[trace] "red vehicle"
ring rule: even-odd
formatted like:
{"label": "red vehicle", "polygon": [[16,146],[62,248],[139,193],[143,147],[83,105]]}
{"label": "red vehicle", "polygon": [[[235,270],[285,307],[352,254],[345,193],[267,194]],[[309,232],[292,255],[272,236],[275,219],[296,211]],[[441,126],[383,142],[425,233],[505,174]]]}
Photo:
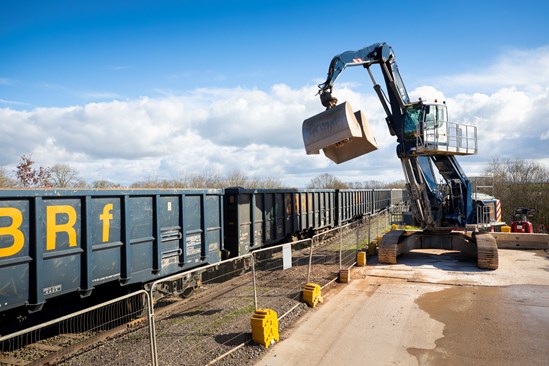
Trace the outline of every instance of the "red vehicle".
{"label": "red vehicle", "polygon": [[512,222],[511,227],[511,232],[524,233],[533,233],[533,224],[528,221],[528,217],[532,217],[535,213],[535,209],[522,208],[518,208],[514,210],[515,221]]}

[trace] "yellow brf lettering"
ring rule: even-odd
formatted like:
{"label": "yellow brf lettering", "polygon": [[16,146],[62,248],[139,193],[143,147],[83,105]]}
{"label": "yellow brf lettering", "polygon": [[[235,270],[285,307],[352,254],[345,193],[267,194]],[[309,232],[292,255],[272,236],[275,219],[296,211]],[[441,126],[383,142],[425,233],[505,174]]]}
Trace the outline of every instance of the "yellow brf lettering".
{"label": "yellow brf lettering", "polygon": [[[47,233],[46,250],[55,250],[56,244],[57,234],[63,232],[67,233],[69,241],[69,246],[73,247],[77,245],[76,238],[76,231],[74,227],[77,220],[76,210],[72,206],[64,205],[59,206],[47,206],[47,215],[46,220],[47,224]],[[57,224],[57,215],[61,214],[65,214],[68,218],[67,223],[63,224]]]}
{"label": "yellow brf lettering", "polygon": [[0,257],[7,257],[12,256],[18,253],[23,248],[24,244],[24,236],[23,232],[19,229],[23,221],[23,217],[21,212],[19,209],[7,207],[2,207],[0,210],[0,216],[6,217],[10,217],[12,221],[11,225],[6,227],[0,227],[0,236],[11,236],[13,239],[13,244],[6,248],[0,248]]}
{"label": "yellow brf lettering", "polygon": [[109,241],[110,231],[110,221],[113,217],[113,215],[109,212],[111,212],[113,208],[113,204],[106,204],[103,208],[103,212],[99,217],[100,219],[103,223],[103,227],[102,242],[107,242]]}

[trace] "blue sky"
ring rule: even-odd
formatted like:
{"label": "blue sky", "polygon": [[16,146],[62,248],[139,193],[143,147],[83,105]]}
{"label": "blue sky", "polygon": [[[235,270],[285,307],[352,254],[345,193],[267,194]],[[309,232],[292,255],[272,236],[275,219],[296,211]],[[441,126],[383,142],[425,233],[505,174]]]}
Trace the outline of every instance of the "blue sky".
{"label": "blue sky", "polygon": [[[78,168],[86,180],[107,179],[127,184],[149,176],[168,178],[201,168],[224,172],[239,169],[252,175],[277,174],[290,184],[301,185],[324,171],[351,180],[375,178],[400,179],[399,162],[395,155],[384,174],[373,162],[394,154],[394,145],[381,150],[377,158],[364,157],[338,167],[321,158],[302,156],[301,125],[303,119],[322,110],[314,96],[316,84],[324,79],[332,56],[384,40],[393,47],[409,93],[441,94],[449,100],[450,114],[480,125],[479,130],[494,131],[499,106],[521,101],[515,108],[538,117],[537,138],[547,132],[547,139],[541,138],[535,157],[525,151],[513,155],[499,145],[487,150],[547,163],[547,153],[538,153],[549,139],[549,120],[538,120],[546,112],[549,33],[547,1],[421,1],[415,2],[317,1],[0,1],[0,113],[5,149],[0,155],[0,165],[10,170],[22,154],[31,154],[38,163],[50,166],[64,161]],[[390,145],[392,140],[383,124],[366,72],[347,71],[338,81],[349,98],[370,108],[376,137]],[[478,153],[468,165],[478,174],[492,155]],[[519,134],[513,138],[532,149],[535,137]],[[525,126],[529,122],[520,112],[517,116]],[[478,107],[479,99],[487,104]]]}

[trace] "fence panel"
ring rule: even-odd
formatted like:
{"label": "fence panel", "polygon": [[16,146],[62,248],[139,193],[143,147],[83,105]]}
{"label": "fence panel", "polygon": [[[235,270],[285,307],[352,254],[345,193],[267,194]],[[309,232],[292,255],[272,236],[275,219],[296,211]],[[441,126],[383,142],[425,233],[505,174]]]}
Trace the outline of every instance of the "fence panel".
{"label": "fence panel", "polygon": [[312,238],[313,246],[312,245],[311,267],[308,282],[316,283],[323,287],[337,278],[341,265],[341,257],[340,253],[341,243],[341,228],[336,228],[317,235]]}
{"label": "fence panel", "polygon": [[311,239],[306,239],[269,248],[254,252],[254,263],[256,284],[257,304],[257,308],[267,308],[276,311],[279,318],[290,312],[301,304],[301,291],[307,280],[307,276],[309,269],[309,262],[311,247]]}
{"label": "fence panel", "polygon": [[[250,339],[250,318],[255,311],[251,259],[251,255],[226,261],[220,264],[184,273],[178,276],[188,277],[200,274],[202,284],[185,302],[174,304],[176,299],[172,296],[165,296],[155,302],[154,340],[159,365],[204,365],[242,345]],[[156,292],[163,288],[169,289],[178,279],[176,275],[155,283],[150,292]]]}
{"label": "fence panel", "polygon": [[[139,291],[45,323],[10,335],[0,337],[0,364],[16,365],[33,364],[87,365],[97,363],[97,359],[86,353],[77,354],[77,352],[108,338],[116,339],[116,342],[134,350],[132,358],[137,357],[145,364],[152,364],[152,347],[148,333],[149,329],[147,319],[149,301],[147,292]],[[100,361],[102,365],[117,365],[125,362],[123,357],[114,349],[103,344],[99,346],[102,357]],[[132,329],[127,328],[129,321],[137,326]]]}

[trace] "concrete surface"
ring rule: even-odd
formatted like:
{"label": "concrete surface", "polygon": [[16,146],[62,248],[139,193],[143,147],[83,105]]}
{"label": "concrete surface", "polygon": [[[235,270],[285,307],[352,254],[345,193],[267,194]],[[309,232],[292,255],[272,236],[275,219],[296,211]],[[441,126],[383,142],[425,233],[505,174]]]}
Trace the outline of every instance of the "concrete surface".
{"label": "concrete surface", "polygon": [[312,310],[292,329],[281,335],[281,339],[256,365],[264,366],[287,365],[529,365],[549,365],[549,261],[546,251],[500,250],[499,267],[496,271],[478,270],[474,261],[457,252],[437,250],[417,250],[400,257],[397,265],[381,265],[370,260],[367,267],[353,269],[351,283],[338,285],[335,289],[323,295],[326,301]]}

